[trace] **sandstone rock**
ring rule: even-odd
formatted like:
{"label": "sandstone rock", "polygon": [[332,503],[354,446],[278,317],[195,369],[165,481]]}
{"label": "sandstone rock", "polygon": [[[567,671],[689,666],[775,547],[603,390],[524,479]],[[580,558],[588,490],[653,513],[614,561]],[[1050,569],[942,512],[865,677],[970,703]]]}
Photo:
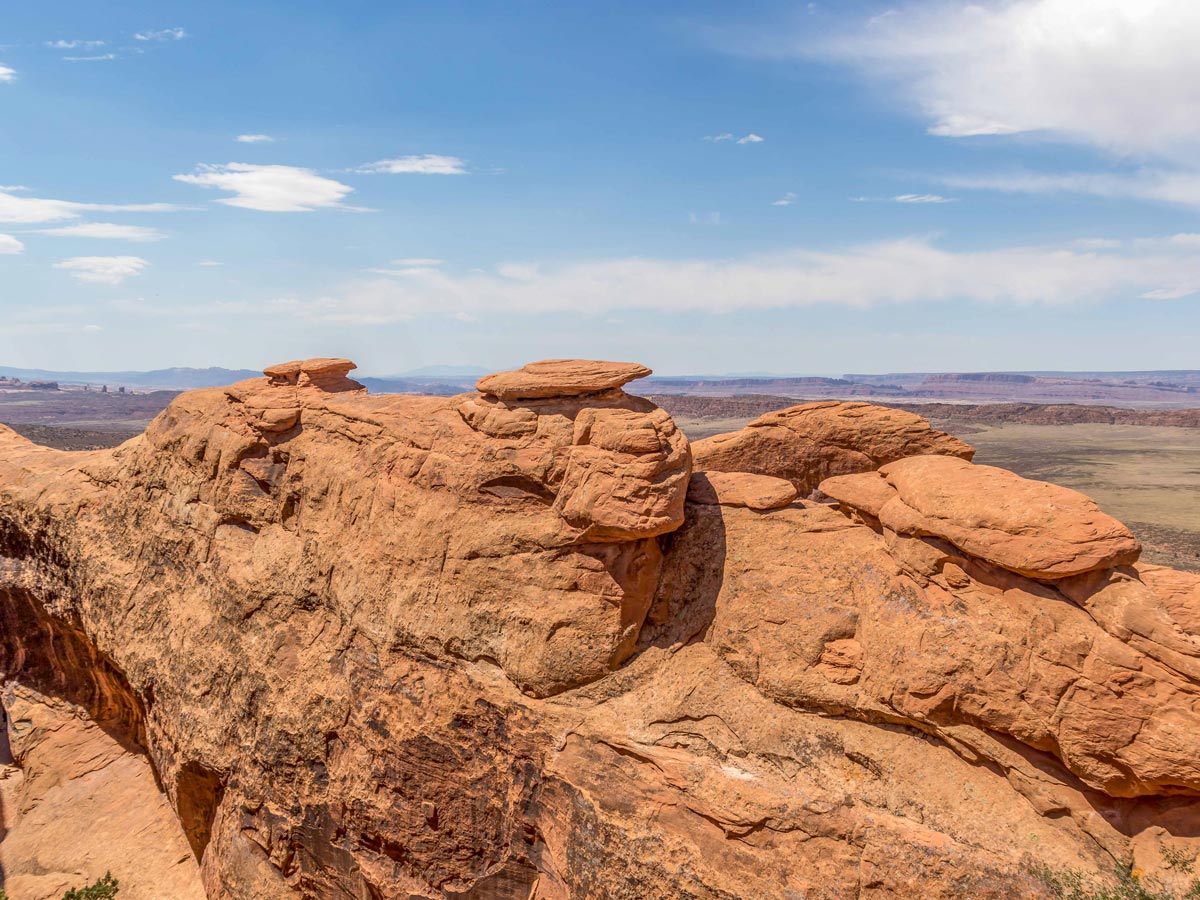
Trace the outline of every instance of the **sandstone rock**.
{"label": "sandstone rock", "polygon": [[588,360],[551,359],[527,364],[520,369],[483,376],[476,385],[479,392],[505,400],[522,400],[580,396],[618,389],[630,381],[653,374],[650,369],[639,364]]}
{"label": "sandstone rock", "polygon": [[122,899],[153,900],[163,897],[181,900],[205,900],[198,867],[167,798],[160,793],[146,757],[129,749],[69,705],[45,697],[16,683],[8,684],[3,701],[17,766],[0,775],[0,869],[6,894],[16,900],[58,900],[68,889],[92,883],[109,871],[118,879]]}
{"label": "sandstone rock", "polygon": [[[1200,760],[1188,736],[1200,728],[1200,706],[1193,701],[1200,674],[1162,665],[1150,644],[1125,640],[1052,588],[962,555],[954,565],[932,566],[924,577],[911,572],[885,537],[827,507],[790,507],[765,516],[726,507],[720,512],[720,556],[713,551],[718,539],[702,517],[690,519],[668,548],[660,598],[676,601],[669,615],[652,611],[650,638],[678,624],[680,642],[697,632],[689,605],[705,603],[706,641],[743,677],[765,695],[789,706],[883,723],[906,722],[986,757],[992,752],[980,732],[1010,736],[1028,755],[1057,757],[1080,782],[1113,798],[1183,792],[1200,793]],[[694,572],[715,565],[722,574],[699,589]]]}
{"label": "sandstone rock", "polygon": [[758,510],[768,510],[787,506],[797,498],[798,493],[792,483],[783,479],[747,473],[707,472],[696,472],[690,481],[687,497],[690,502],[701,504],[742,507]]}
{"label": "sandstone rock", "polygon": [[263,370],[272,385],[293,385],[302,386],[313,385],[327,391],[361,389],[362,385],[347,378],[349,372],[357,367],[351,360],[336,358],[312,358],[314,359],[292,361],[270,366]]}
{"label": "sandstone rock", "polygon": [[822,480],[832,476],[876,470],[879,466],[909,456],[937,454],[970,459],[975,450],[956,438],[931,428],[926,420],[914,414],[861,402],[824,401],[800,405],[759,417],[740,431],[700,440],[692,446],[697,468],[707,471],[749,472],[789,479],[802,496],[808,496]]}
{"label": "sandstone rock", "polygon": [[1134,563],[1142,547],[1125,526],[1101,512],[1092,499],[1064,487],[1025,479],[1008,471],[944,456],[911,457],[883,466],[878,473],[826,480],[820,491],[879,520],[883,526],[898,534],[941,537],[965,552],[1015,572],[1037,578],[1052,579]]}
{"label": "sandstone rock", "polygon": [[[114,450],[75,454],[44,450],[0,427],[0,672],[14,690],[31,691],[147,754],[213,900],[325,897],[382,900],[796,900],[992,900],[1046,897],[1029,864],[1097,871],[1200,846],[1200,754],[1194,749],[1200,687],[1189,663],[1191,583],[1151,569],[1098,569],[1045,583],[1003,568],[942,536],[893,530],[877,514],[904,494],[886,473],[823,482],[848,511],[791,498],[815,472],[878,464],[888,453],[947,444],[921,426],[888,430],[871,410],[836,419],[786,484],[741,470],[692,476],[689,444],[662,410],[615,387],[523,399],[483,392],[452,398],[390,396],[324,388],[302,371],[179,396],[142,436]],[[1077,537],[1091,508],[1031,505],[1004,510],[1005,524],[1033,512]]]}

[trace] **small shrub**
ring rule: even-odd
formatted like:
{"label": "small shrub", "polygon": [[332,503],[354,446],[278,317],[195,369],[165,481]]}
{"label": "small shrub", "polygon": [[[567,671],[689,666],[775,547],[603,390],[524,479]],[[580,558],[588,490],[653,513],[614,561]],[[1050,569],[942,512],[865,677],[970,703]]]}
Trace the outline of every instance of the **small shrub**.
{"label": "small shrub", "polygon": [[[107,872],[104,876],[89,886],[71,889],[63,896],[63,900],[113,900],[118,892],[118,881]],[[1,895],[0,900],[6,900]]]}
{"label": "small shrub", "polygon": [[[1200,878],[1192,877],[1182,891],[1167,887],[1157,879],[1119,868],[1114,872],[1115,884],[1104,884],[1098,879],[1073,870],[1054,871],[1044,866],[1034,868],[1033,874],[1047,886],[1054,900],[1200,900]],[[1164,850],[1163,857],[1168,869],[1183,876],[1193,876],[1196,859],[1169,848]]]}

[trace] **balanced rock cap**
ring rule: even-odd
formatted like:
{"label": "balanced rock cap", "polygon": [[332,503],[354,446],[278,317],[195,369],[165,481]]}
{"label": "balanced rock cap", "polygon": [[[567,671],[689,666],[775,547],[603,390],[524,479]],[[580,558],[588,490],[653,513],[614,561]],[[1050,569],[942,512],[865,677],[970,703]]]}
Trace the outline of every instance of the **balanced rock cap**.
{"label": "balanced rock cap", "polygon": [[357,367],[354,362],[343,358],[313,358],[305,360],[295,360],[266,367],[262,372],[273,381],[295,381],[302,373],[312,377],[344,376]]}
{"label": "balanced rock cap", "polygon": [[631,381],[652,374],[651,369],[635,363],[569,359],[554,359],[529,363],[520,369],[488,375],[479,379],[475,386],[480,392],[504,400],[526,400],[576,396],[597,393],[619,388]]}

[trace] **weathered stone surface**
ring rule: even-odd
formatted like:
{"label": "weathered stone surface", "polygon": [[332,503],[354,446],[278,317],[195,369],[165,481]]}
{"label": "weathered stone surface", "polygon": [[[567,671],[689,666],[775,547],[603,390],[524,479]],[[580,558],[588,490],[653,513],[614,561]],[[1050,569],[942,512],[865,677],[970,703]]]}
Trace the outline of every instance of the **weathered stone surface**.
{"label": "weathered stone surface", "polygon": [[759,417],[741,430],[697,441],[692,447],[697,469],[708,471],[749,472],[789,479],[802,496],[808,496],[822,480],[831,476],[870,471],[897,459],[926,454],[941,454],[969,460],[975,451],[961,440],[931,428],[926,420],[914,414],[861,402],[822,401],[800,405]]}
{"label": "weathered stone surface", "polygon": [[945,539],[967,553],[1017,573],[1050,580],[1133,563],[1140,554],[1141,546],[1125,526],[1101,512],[1093,500],[1069,488],[1025,479],[1003,469],[972,464],[964,460],[941,456],[920,456],[887,464],[876,473],[827,480],[821,484],[821,492],[872,516],[894,533],[920,537],[929,536]]}
{"label": "weathered stone surface", "polygon": [[478,380],[476,387],[480,392],[504,400],[524,400],[579,396],[618,389],[630,381],[653,374],[650,369],[639,364],[590,360],[552,359],[527,364],[520,369],[485,376]]}
{"label": "weathered stone surface", "polygon": [[798,493],[792,483],[783,479],[747,473],[696,472],[690,481],[687,497],[689,502],[701,504],[743,507],[759,510],[769,510],[786,506],[797,498]]}
{"label": "weathered stone surface", "polygon": [[13,682],[6,689],[3,704],[8,716],[8,736],[17,766],[0,757],[0,869],[4,890],[14,900],[59,900],[67,889],[92,883],[109,871],[117,873],[121,897],[133,900],[204,900],[197,863],[166,797],[160,792],[145,756],[130,750],[68,704],[50,699]]}
{"label": "weathered stone surface", "polygon": [[313,358],[306,360],[297,360],[270,366],[263,370],[272,385],[294,385],[302,387],[311,385],[330,392],[362,389],[362,385],[347,378],[348,373],[357,367],[351,360],[336,358]]}
{"label": "weathered stone surface", "polygon": [[[181,395],[143,436],[113,451],[62,453],[38,448],[0,427],[0,668],[10,684],[62,703],[148,754],[214,900],[282,900],[301,896],[382,900],[796,900],[983,900],[1047,896],[1029,866],[1109,872],[1113,861],[1153,870],[1165,846],[1193,853],[1200,836],[1199,682],[1193,672],[1194,586],[1163,571],[1118,565],[1044,583],[1001,567],[945,538],[895,531],[874,515],[902,492],[877,474],[844,510],[793,499],[798,486],[742,472],[691,476],[689,445],[661,409],[616,389],[519,401],[482,393],[450,398],[375,396],[295,382],[262,380]],[[814,460],[845,460],[849,437]],[[1063,530],[1083,527],[1057,508]]]}

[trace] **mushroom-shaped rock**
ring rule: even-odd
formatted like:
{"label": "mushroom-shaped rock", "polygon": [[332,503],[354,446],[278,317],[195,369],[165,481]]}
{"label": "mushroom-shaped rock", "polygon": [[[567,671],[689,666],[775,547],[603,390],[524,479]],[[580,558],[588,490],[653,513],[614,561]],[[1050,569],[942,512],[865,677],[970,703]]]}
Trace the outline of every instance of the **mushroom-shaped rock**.
{"label": "mushroom-shaped rock", "polygon": [[718,435],[694,443],[692,449],[697,468],[707,471],[748,472],[784,478],[792,482],[803,497],[809,495],[822,480],[831,476],[864,472],[905,457],[931,454],[970,459],[975,449],[958,439],[932,428],[926,419],[911,413],[860,402],[821,401],[796,406],[761,416],[739,431]]}
{"label": "mushroom-shaped rock", "polygon": [[695,472],[690,482],[687,496],[690,503],[713,506],[744,507],[755,510],[768,510],[782,508],[792,503],[797,497],[797,491],[792,483],[784,479],[749,473],[714,472]]}
{"label": "mushroom-shaped rock", "polygon": [[1124,525],[1100,511],[1096,503],[1081,493],[1056,485],[1025,479],[1009,471],[946,456],[916,456],[889,463],[876,472],[823,481],[819,490],[844,505],[869,515],[894,534],[940,537],[972,556],[1031,578],[1056,579],[1133,563],[1140,553],[1140,544]]}
{"label": "mushroom-shaped rock", "polygon": [[630,381],[650,375],[652,370],[636,363],[614,362],[593,360],[554,359],[530,363],[520,369],[483,376],[475,385],[480,392],[507,401],[579,396],[618,389]]}
{"label": "mushroom-shaped rock", "polygon": [[348,378],[348,373],[358,367],[351,360],[340,358],[314,358],[305,360],[295,360],[266,367],[263,371],[272,385],[315,386],[330,392],[362,388],[362,386]]}

